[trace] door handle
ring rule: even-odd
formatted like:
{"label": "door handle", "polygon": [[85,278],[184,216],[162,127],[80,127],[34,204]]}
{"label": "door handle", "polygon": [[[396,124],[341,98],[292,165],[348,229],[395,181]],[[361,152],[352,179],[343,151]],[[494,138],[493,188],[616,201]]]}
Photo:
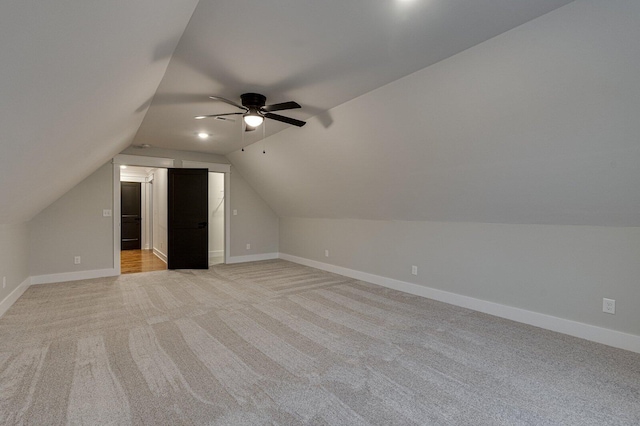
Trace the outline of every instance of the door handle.
{"label": "door handle", "polygon": [[199,221],[198,226],[199,229],[207,227],[208,222],[200,222]]}

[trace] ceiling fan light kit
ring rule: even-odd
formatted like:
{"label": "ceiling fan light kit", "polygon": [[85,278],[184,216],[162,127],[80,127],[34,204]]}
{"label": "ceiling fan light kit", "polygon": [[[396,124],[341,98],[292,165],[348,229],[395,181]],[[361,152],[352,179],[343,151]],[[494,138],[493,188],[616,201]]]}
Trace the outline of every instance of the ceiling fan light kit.
{"label": "ceiling fan light kit", "polygon": [[249,113],[245,115],[244,115],[243,119],[247,126],[254,128],[261,125],[264,120],[262,116],[257,113]]}

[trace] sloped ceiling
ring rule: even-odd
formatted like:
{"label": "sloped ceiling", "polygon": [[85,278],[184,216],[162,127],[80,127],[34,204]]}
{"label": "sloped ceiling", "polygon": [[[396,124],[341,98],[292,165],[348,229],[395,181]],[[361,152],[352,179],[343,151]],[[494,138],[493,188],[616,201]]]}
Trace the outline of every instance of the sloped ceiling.
{"label": "sloped ceiling", "polygon": [[65,1],[8,0],[0,2],[0,201],[0,223],[25,222],[131,143],[148,107],[145,103],[155,92],[173,52],[197,4],[197,0]]}
{"label": "sloped ceiling", "polygon": [[[269,104],[294,99],[305,107],[287,114],[300,119],[315,117],[301,130],[269,121],[267,127],[270,162],[256,156],[228,155],[280,215],[409,219],[436,219],[540,222],[541,216],[522,216],[523,206],[495,215],[519,187],[506,182],[513,176],[499,168],[487,183],[501,188],[485,197],[477,194],[465,182],[483,183],[489,155],[524,161],[523,152],[500,154],[510,139],[496,130],[503,121],[481,121],[483,114],[500,113],[482,103],[484,94],[475,95],[477,108],[469,110],[464,89],[482,93],[485,86],[472,84],[479,74],[464,74],[469,62],[452,68],[451,75],[432,77],[444,59],[571,2],[567,0],[355,0],[336,2],[221,0],[156,0],[92,2],[39,2],[28,0],[0,3],[0,152],[0,223],[26,221],[127,146],[149,142],[153,147],[225,154],[256,141],[261,133],[249,134],[243,143],[238,122],[194,122],[193,115],[228,111],[224,104],[211,102],[206,96],[214,94],[236,99],[242,92],[257,91],[267,95]],[[421,72],[430,77],[398,92],[369,91],[433,64]],[[552,184],[550,197],[540,187],[540,198],[522,202],[554,209],[559,199]],[[526,56],[518,51],[542,48],[527,38],[511,50],[517,59]],[[493,56],[490,48],[477,60],[481,65],[505,58]],[[214,136],[205,143],[195,140],[194,134],[203,129]],[[524,101],[535,89],[525,90],[512,82]],[[496,93],[505,95],[508,87],[495,79]],[[498,73],[508,83],[515,78],[501,67]],[[558,216],[543,221],[565,222],[566,210]],[[565,209],[582,209],[582,197]],[[590,191],[589,202],[607,190]],[[578,8],[592,7],[592,2],[580,0]],[[384,201],[401,207],[379,208]],[[533,158],[550,154],[537,150]],[[631,1],[619,0],[613,3],[632,5]],[[470,147],[469,156],[456,157]],[[542,37],[552,46],[559,41]],[[491,139],[489,145],[471,143]],[[514,111],[524,103],[513,101]],[[603,148],[595,143],[588,152]],[[618,171],[626,164],[620,157]],[[259,152],[259,143],[249,150]],[[627,145],[618,146],[627,155]]]}
{"label": "sloped ceiling", "polygon": [[[281,114],[300,119],[317,115],[328,128],[334,119],[326,111],[367,92],[448,57],[570,2],[569,0],[377,0],[319,1],[279,0],[262,1],[248,0],[201,0],[181,40],[136,137],[134,144],[150,144],[157,147],[226,154],[262,138],[262,131],[247,133],[243,142],[239,119],[234,122],[224,122],[213,119],[194,121],[193,116],[239,111],[232,106],[208,99],[209,95],[217,95],[239,102],[241,93],[256,92],[267,95],[267,104],[295,100],[303,106],[301,110],[286,111]],[[285,130],[288,126],[269,119],[266,124],[266,136]],[[210,140],[202,141],[194,136],[199,132],[211,133]]]}
{"label": "sloped ceiling", "polygon": [[227,157],[281,217],[353,218],[391,220],[423,220],[534,224],[640,226],[640,81],[637,74],[640,67],[640,2],[633,0],[579,0],[443,61],[329,110],[334,123],[325,128],[320,117],[311,119],[306,127],[287,129],[247,148],[245,152],[235,151]]}

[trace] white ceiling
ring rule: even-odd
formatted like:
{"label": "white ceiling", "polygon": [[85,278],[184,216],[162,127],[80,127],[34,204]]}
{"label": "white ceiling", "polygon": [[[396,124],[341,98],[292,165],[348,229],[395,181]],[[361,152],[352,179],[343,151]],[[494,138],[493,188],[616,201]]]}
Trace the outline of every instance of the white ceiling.
{"label": "white ceiling", "polygon": [[[304,106],[301,110],[283,111],[282,115],[302,119],[317,116],[325,128],[331,127],[333,120],[328,110],[374,89],[453,55],[570,2],[566,0],[361,0],[302,2],[298,0],[201,0],[177,47],[155,96],[147,113],[135,138],[134,144],[150,144],[155,147],[225,154],[262,139],[262,131],[242,134],[239,121],[193,120],[193,116],[237,111],[234,107],[207,99],[211,95],[218,95],[238,102],[242,92],[258,92],[267,96],[267,104],[293,100]],[[266,134],[270,135],[287,128],[284,124],[267,119]],[[195,137],[201,130],[213,136],[206,142]],[[149,104],[142,102],[139,108],[143,109]]]}

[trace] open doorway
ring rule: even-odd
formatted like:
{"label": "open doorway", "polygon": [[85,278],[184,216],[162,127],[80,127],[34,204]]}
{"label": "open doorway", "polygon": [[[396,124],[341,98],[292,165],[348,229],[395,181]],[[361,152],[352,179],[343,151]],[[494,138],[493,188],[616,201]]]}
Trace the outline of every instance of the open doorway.
{"label": "open doorway", "polygon": [[[134,165],[144,163],[149,159],[131,156],[119,156],[118,160],[114,160],[117,177],[114,183],[114,216],[118,215],[118,220],[114,217],[114,229],[121,232],[113,232],[117,243],[115,247],[114,260],[118,259],[121,273],[130,273],[166,269],[168,260],[168,206],[167,202],[168,186],[168,167],[138,166]],[[225,262],[229,245],[228,202],[228,164],[218,170],[214,165],[209,167],[208,180],[209,185],[208,198],[208,261],[210,266]],[[141,186],[141,244],[140,259],[132,250],[123,250],[122,241],[123,227],[121,182],[139,182]],[[138,270],[130,271],[132,263],[151,263],[150,267],[133,265]],[[156,159],[164,162],[168,159]],[[185,163],[182,167],[189,167]],[[125,266],[125,261],[130,264]]]}
{"label": "open doorway", "polygon": [[158,234],[157,225],[162,223],[161,211],[154,209],[154,198],[161,198],[154,194],[154,182],[159,170],[155,168],[120,165],[120,216],[121,220],[120,251],[120,266],[122,274],[157,271],[167,269],[166,259],[154,244],[154,234]]}

